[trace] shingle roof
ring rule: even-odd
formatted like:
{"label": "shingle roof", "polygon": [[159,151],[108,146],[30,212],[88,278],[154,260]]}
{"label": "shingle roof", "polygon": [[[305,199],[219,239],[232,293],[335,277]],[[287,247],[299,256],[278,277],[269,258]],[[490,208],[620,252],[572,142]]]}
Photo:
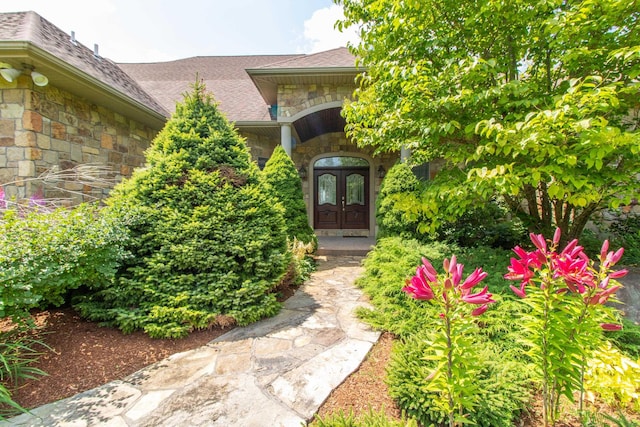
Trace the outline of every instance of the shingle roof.
{"label": "shingle roof", "polygon": [[355,67],[356,59],[345,46],[333,49],[313,54],[300,56],[293,58],[255,68],[266,69],[290,69],[313,68],[327,68],[338,67],[351,68]]}
{"label": "shingle roof", "polygon": [[220,108],[232,122],[259,122],[271,120],[266,100],[276,96],[264,98],[247,70],[253,70],[267,74],[299,70],[305,71],[318,69],[325,73],[331,68],[355,68],[355,57],[344,47],[314,54],[191,57],[174,61],[153,63],[123,63],[117,64],[106,58],[96,57],[93,51],[79,43],[72,43],[69,35],[36,13],[30,11],[0,14],[0,42],[28,42],[119,92],[123,97],[136,101],[156,113],[166,117],[175,110],[175,104],[183,99],[183,95],[198,76],[220,104]]}
{"label": "shingle roof", "polygon": [[33,11],[26,12],[6,13],[0,14],[0,41],[23,42],[28,42],[116,90],[125,96],[164,116],[168,115],[167,110],[143,89],[115,63],[108,59],[95,56],[93,50],[86,47],[78,42],[72,44],[69,35]]}
{"label": "shingle roof", "polygon": [[249,68],[256,68],[269,64],[301,58],[306,55],[256,55],[254,56],[220,56],[194,57],[173,61],[158,63],[119,64],[119,66],[141,85],[145,90],[157,99],[168,111],[174,111],[176,102],[183,100],[182,94],[189,89],[189,85],[196,81],[196,75],[203,80],[208,90],[214,94],[214,98],[220,103],[220,108],[231,121],[270,121],[268,107],[250,77],[245,70]]}

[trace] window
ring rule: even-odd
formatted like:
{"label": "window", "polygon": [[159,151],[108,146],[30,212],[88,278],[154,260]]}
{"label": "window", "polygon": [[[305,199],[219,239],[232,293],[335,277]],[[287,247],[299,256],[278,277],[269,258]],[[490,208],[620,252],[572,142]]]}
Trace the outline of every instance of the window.
{"label": "window", "polygon": [[429,163],[424,163],[424,164],[413,166],[412,170],[417,179],[422,181],[426,181],[430,180],[430,168]]}
{"label": "window", "polygon": [[315,162],[314,167],[320,168],[323,167],[368,167],[369,163],[364,159],[355,157],[341,156],[339,157],[328,157],[320,159]]}

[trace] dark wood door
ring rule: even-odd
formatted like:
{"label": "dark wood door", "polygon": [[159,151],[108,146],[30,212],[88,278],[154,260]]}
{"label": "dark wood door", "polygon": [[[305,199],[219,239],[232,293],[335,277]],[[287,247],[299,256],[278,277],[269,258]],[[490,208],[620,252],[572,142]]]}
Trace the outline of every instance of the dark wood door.
{"label": "dark wood door", "polygon": [[315,168],[314,173],[315,198],[314,203],[314,227],[318,229],[369,229],[369,168]]}

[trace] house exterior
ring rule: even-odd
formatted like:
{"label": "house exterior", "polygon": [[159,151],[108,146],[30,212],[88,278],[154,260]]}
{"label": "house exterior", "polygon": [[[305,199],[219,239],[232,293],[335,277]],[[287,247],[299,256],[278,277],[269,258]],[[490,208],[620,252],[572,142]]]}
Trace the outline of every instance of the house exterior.
{"label": "house exterior", "polygon": [[[131,174],[134,168],[144,166],[144,152],[196,78],[201,79],[219,103],[219,107],[246,140],[254,159],[262,166],[278,144],[282,145],[300,171],[309,220],[318,235],[375,235],[375,200],[383,175],[399,159],[400,153],[375,155],[370,147],[360,149],[346,137],[340,111],[344,101],[351,98],[359,70],[346,47],[313,54],[212,57],[196,57],[160,63],[118,64],[100,56],[97,45],[91,50],[34,12],[0,13],[0,68],[19,70],[19,75],[9,81],[0,76],[0,183],[9,197],[23,198],[40,191],[46,197],[68,197],[70,191],[76,201],[104,197],[111,188],[100,183],[65,180],[49,185],[36,177],[53,169],[70,170],[82,164],[108,165],[114,182]],[[47,77],[48,85],[37,85],[36,72]]]}

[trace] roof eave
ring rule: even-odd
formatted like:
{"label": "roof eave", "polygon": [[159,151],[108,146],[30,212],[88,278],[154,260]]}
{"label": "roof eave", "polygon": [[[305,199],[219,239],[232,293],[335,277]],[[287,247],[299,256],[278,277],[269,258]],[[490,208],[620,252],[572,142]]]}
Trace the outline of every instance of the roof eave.
{"label": "roof eave", "polygon": [[268,105],[273,105],[277,103],[277,88],[278,84],[286,84],[288,78],[299,77],[311,77],[336,76],[353,77],[365,71],[365,68],[353,67],[316,67],[294,68],[258,68],[246,69],[247,72],[263,98]]}
{"label": "roof eave", "polygon": [[120,114],[130,117],[154,129],[161,129],[168,118],[166,112],[159,112],[134,99],[85,72],[66,62],[28,41],[0,41],[0,57],[33,65],[40,72],[48,76],[53,85],[85,98],[91,101],[115,110]]}

